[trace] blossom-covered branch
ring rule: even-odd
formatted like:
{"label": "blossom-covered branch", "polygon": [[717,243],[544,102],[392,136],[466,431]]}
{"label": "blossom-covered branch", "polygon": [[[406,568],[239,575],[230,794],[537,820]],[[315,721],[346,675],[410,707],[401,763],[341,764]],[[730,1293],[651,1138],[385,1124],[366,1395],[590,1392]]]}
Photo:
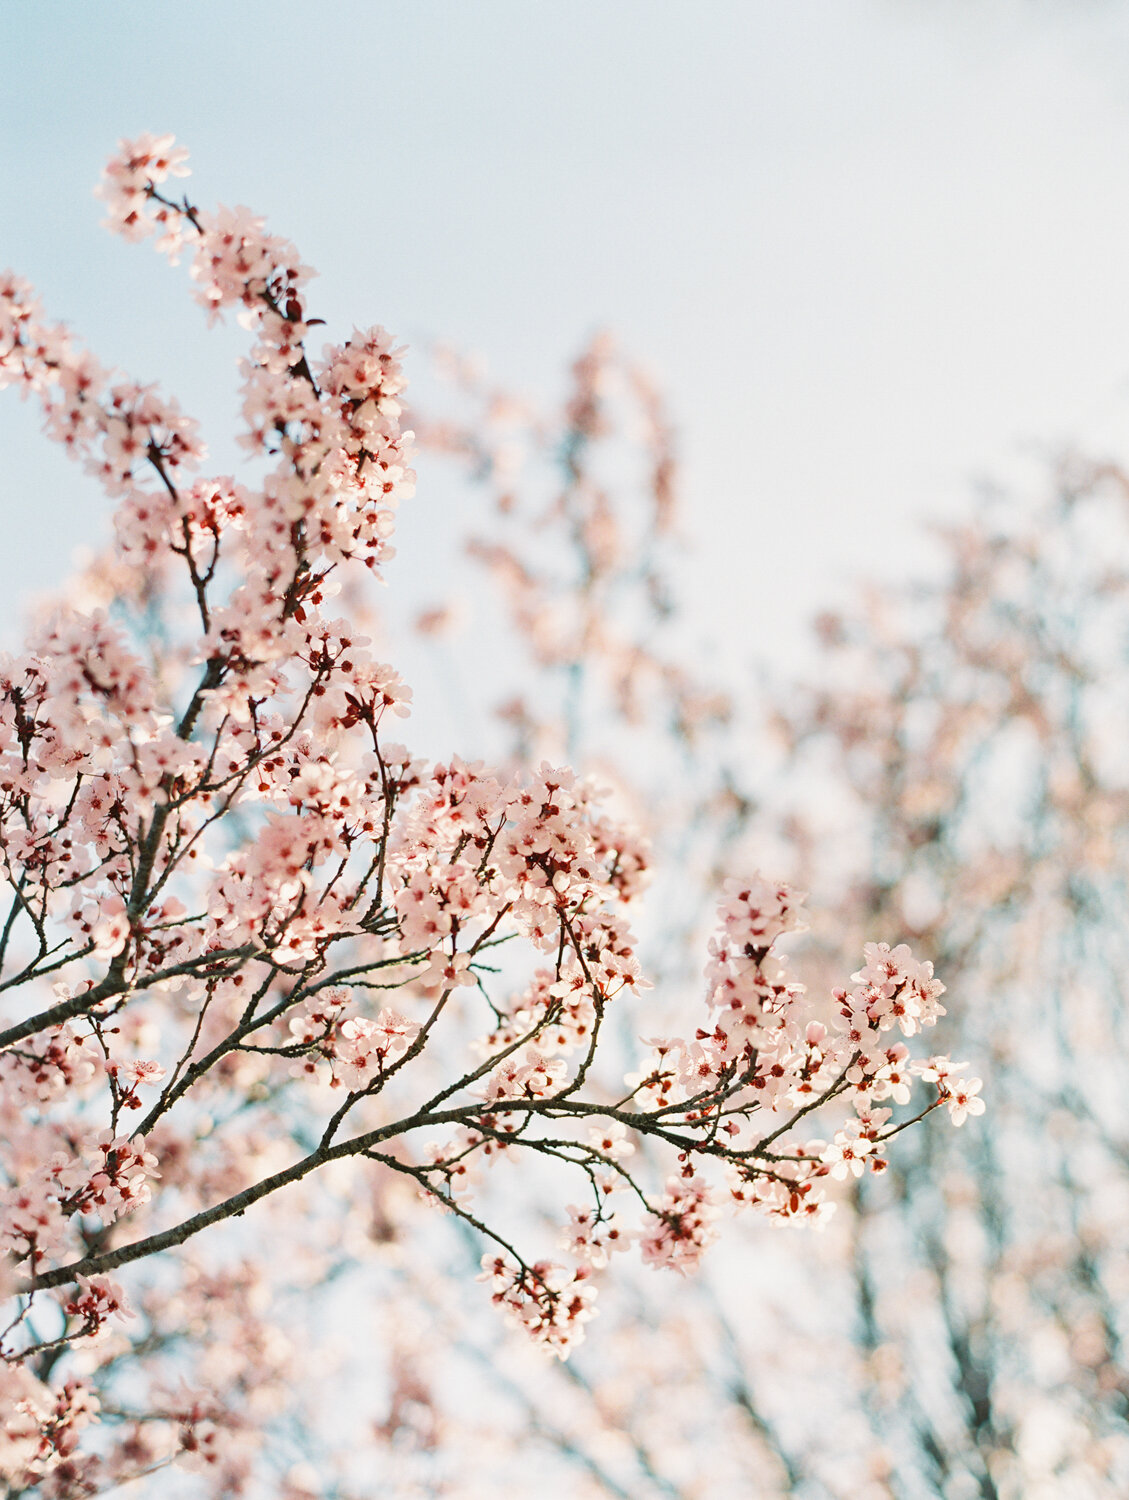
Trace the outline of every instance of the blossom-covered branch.
{"label": "blossom-covered branch", "polygon": [[[613,1250],[637,1244],[644,1260],[684,1271],[695,1266],[725,1206],[753,1206],[778,1221],[820,1218],[826,1179],[878,1169],[916,1079],[959,1121],[979,1103],[945,1058],[911,1059],[906,1042],[939,1017],[941,985],[904,947],[868,944],[863,968],[830,999],[809,997],[787,970],[779,941],[803,926],[798,893],[758,877],[728,885],[709,959],[705,1000],[686,1003],[684,1035],[659,1038],[626,1083],[602,1037],[606,1014],[647,990],[630,924],[648,878],[648,850],[592,784],[548,763],[514,773],[459,761],[426,765],[390,736],[412,696],[349,605],[367,575],[385,575],[396,506],[412,493],[411,434],[401,428],[402,352],[380,327],[310,353],[309,269],[247,209],[206,211],[171,193],[186,156],[168,137],[124,143],[103,184],[111,228],[189,262],[197,298],[212,321],[232,309],[252,339],[241,373],[245,477],[199,476],[205,453],[195,425],[157,388],[114,378],[42,314],[25,282],[0,276],[0,381],[40,400],[48,433],[93,474],[114,502],[115,548],[0,671],[0,861],[11,899],[0,940],[0,983],[12,1008],[0,1039],[5,1141],[0,1229],[14,1303],[2,1350],[18,1417],[0,1471],[17,1491],[62,1475],[95,1402],[74,1385],[61,1407],[46,1381],[64,1349],[110,1333],[130,1294],[107,1275],[175,1248],[338,1163],[397,1172],[489,1241],[483,1267],[496,1302],[561,1357],[591,1318],[595,1279]],[[567,1171],[583,1202],[559,1204],[560,1262],[516,1248],[528,1226],[503,1223],[477,1183],[483,1167],[524,1157]],[[650,1139],[668,1164],[658,1178],[632,1161],[636,1138]],[[204,1415],[177,1418],[196,1452]]]}

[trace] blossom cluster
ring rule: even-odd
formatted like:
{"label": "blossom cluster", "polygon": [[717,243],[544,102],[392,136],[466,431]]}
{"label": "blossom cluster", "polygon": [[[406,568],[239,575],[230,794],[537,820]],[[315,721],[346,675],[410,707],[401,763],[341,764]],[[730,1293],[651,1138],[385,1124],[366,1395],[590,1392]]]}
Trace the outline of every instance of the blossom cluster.
{"label": "blossom cluster", "polygon": [[504,1255],[487,1254],[483,1259],[480,1279],[490,1282],[493,1302],[506,1312],[514,1323],[525,1330],[534,1340],[562,1359],[583,1336],[584,1326],[594,1315],[593,1300],[596,1292],[586,1267],[580,1266],[570,1273],[565,1267],[546,1261],[525,1267]]}

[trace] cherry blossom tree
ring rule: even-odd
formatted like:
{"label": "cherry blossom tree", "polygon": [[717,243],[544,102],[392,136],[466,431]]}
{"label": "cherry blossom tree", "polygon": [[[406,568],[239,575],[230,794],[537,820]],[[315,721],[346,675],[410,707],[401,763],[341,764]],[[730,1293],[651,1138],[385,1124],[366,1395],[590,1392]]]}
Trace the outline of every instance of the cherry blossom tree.
{"label": "cherry blossom tree", "polygon": [[[648,985],[631,927],[649,873],[650,853],[593,783],[556,764],[424,763],[391,735],[409,712],[411,690],[373,648],[365,590],[391,570],[394,511],[413,494],[412,437],[402,424],[403,350],[379,327],[311,352],[310,269],[248,209],[205,211],[174,190],[187,156],[168,136],[122,143],[101,188],[112,230],[189,263],[196,298],[212,323],[233,311],[251,340],[241,368],[241,477],[201,474],[206,452],[195,424],[161,390],[111,374],[41,311],[26,282],[0,277],[0,380],[41,404],[46,431],[99,482],[113,504],[114,545],[75,581],[0,670],[0,849],[9,896],[0,933],[4,1137],[0,1229],[5,1258],[1,1472],[10,1494],[99,1494],[173,1462],[198,1471],[194,1493],[347,1494],[348,1476],[327,1462],[313,1407],[296,1412],[286,1393],[294,1371],[318,1365],[306,1337],[328,1283],[382,1237],[373,1213],[414,1218],[418,1201],[440,1208],[477,1240],[485,1295],[547,1352],[565,1358],[591,1318],[597,1280],[617,1249],[669,1270],[692,1272],[726,1212],[749,1206],[776,1221],[820,1221],[826,1182],[884,1170],[888,1141],[938,1107],[960,1124],[976,1093],[943,1056],[911,1057],[907,1044],[941,1015],[941,985],[906,946],[869,941],[850,984],[810,998],[791,975],[782,943],[804,927],[802,899],[791,886],[753,874],[731,879],[719,896],[704,988],[675,1003],[679,1029],[650,1038],[626,1070],[608,1013],[646,1024]],[[524,1179],[550,1188],[552,1233],[525,1210]],[[579,523],[595,556],[600,516]],[[917,1083],[926,1097],[895,1119]]]}
{"label": "cherry blossom tree", "polygon": [[[938,1135],[918,1134],[881,1177],[851,1173],[836,1226],[783,1263],[754,1232],[736,1232],[763,1291],[755,1308],[739,1302],[740,1275],[714,1265],[659,1309],[641,1285],[636,1314],[574,1364],[588,1390],[589,1433],[603,1423],[630,1433],[638,1451],[627,1486],[605,1475],[602,1493],[919,1497],[1121,1496],[1129,1479],[1125,1423],[1126,1072],[1123,908],[1129,804],[1120,729],[1126,716],[1129,567],[1128,481],[1119,466],[1071,458],[1054,467],[1046,499],[987,494],[972,521],[937,531],[940,581],[908,587],[877,578],[854,609],[818,622],[825,654],[820,688],[781,685],[769,700],[783,744],[784,783],[745,827],[760,844],[777,822],[793,875],[817,891],[825,920],[804,957],[831,974],[844,953],[876,928],[904,934],[954,982],[948,1020],[961,1052],[981,1059],[991,1106],[971,1148],[953,1153]],[[658,1372],[644,1389],[627,1385],[621,1371],[629,1361]],[[956,1108],[978,1115],[982,1090],[968,1088]]]}
{"label": "cherry blossom tree", "polygon": [[875,923],[891,922],[954,977],[953,1035],[983,1063],[991,1111],[971,1150],[957,1160],[937,1139],[908,1147],[883,1183],[858,1182],[848,1265],[857,1312],[857,1399],[889,1460],[891,1494],[1114,1497],[1129,1484],[1126,1408],[1127,1084],[1124,909],[1129,799],[1120,729],[1129,697],[1125,644],[1129,636],[1129,484],[1118,466],[1069,458],[1054,468],[1045,500],[988,496],[975,521],[940,532],[947,565],[944,585],[871,600],[857,616],[822,621],[834,685],[783,707],[795,766],[808,754],[829,766],[855,844],[853,857],[833,880],[812,881],[842,914],[841,943]]}
{"label": "cherry blossom tree", "polygon": [[[1125,721],[1129,482],[1118,465],[1072,458],[1054,467],[1046,499],[986,493],[972,521],[936,532],[937,582],[908,586],[878,570],[852,610],[820,620],[822,687],[779,684],[765,703],[782,739],[780,770],[757,786],[764,806],[755,808],[723,752],[749,745],[748,722],[678,739],[688,758],[676,815],[667,796],[657,846],[681,822],[696,825],[700,853],[689,885],[708,885],[719,860],[776,842],[783,869],[817,892],[824,918],[804,957],[831,977],[849,952],[877,930],[904,934],[948,976],[959,995],[948,1016],[962,1055],[980,1059],[988,1081],[956,1104],[973,1117],[992,1101],[970,1151],[923,1132],[880,1178],[839,1164],[848,1190],[830,1234],[780,1254],[752,1225],[734,1230],[740,1267],[712,1262],[674,1294],[637,1283],[568,1368],[568,1380],[521,1387],[529,1427],[602,1494],[860,1497],[1084,1495],[1114,1500],[1129,1481],[1124,1435],[1126,1182],[1123,948],[1127,790],[1118,728]],[[567,517],[581,511],[622,544],[588,565],[584,529],[573,528],[582,563],[572,571],[573,614],[560,605],[551,617],[570,673],[592,682],[609,658],[584,643],[597,637],[626,643],[610,658],[658,664],[659,611],[639,637],[623,636],[606,606],[586,634],[576,628],[592,610],[591,572],[605,601],[633,582],[634,542],[624,543],[623,494],[600,489],[587,462],[608,422],[615,355],[598,345],[583,356],[562,422],[539,423],[548,452],[582,456],[549,509],[533,510],[526,545],[476,542],[474,550],[509,585],[515,613],[544,596],[549,561],[568,553]],[[507,525],[515,514],[512,412],[485,390],[478,420],[447,443],[493,480]],[[648,737],[666,712],[661,672],[648,665]],[[554,742],[570,729],[525,712],[514,721]],[[598,698],[579,738],[612,719]],[[481,445],[489,410],[500,427],[493,451]],[[634,581],[646,599],[667,594],[639,574]],[[557,524],[552,546],[536,551],[537,532]],[[544,651],[528,615],[524,637]]]}

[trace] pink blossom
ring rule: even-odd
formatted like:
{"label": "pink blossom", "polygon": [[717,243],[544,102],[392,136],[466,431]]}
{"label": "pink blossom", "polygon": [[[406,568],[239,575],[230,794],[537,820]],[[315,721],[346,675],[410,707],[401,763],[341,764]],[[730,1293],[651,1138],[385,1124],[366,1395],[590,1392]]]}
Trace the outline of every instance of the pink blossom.
{"label": "pink blossom", "polygon": [[969,1115],[977,1116],[983,1113],[985,1109],[984,1101],[977,1096],[982,1086],[982,1082],[979,1078],[946,1080],[945,1105],[949,1112],[952,1123],[959,1127]]}

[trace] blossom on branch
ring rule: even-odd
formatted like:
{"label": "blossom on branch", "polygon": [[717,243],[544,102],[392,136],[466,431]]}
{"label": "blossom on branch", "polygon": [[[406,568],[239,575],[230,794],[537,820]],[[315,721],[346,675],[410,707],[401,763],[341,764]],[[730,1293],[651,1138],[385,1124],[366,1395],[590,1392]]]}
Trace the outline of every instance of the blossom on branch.
{"label": "blossom on branch", "polygon": [[[241,369],[245,477],[199,476],[206,449],[173,398],[104,373],[61,327],[47,325],[26,284],[0,276],[0,382],[39,399],[47,433],[97,479],[114,505],[115,546],[0,669],[0,867],[11,901],[0,931],[0,984],[12,1007],[0,1029],[1,1245],[11,1264],[13,1307],[0,1352],[24,1383],[0,1453],[0,1477],[25,1489],[70,1465],[78,1415],[50,1417],[57,1352],[106,1330],[129,1298],[145,1315],[136,1355],[149,1407],[130,1421],[163,1423],[166,1448],[210,1469],[236,1493],[255,1434],[211,1398],[170,1394],[147,1364],[176,1342],[168,1306],[202,1304],[196,1242],[255,1252],[257,1224],[288,1237],[306,1217],[336,1243],[334,1185],[392,1173],[483,1240],[494,1303],[560,1359],[582,1339],[611,1250],[636,1243],[645,1262],[688,1273],[719,1232],[723,1205],[753,1206],[777,1223],[823,1216],[825,1178],[881,1168],[893,1127],[877,1102],[906,1103],[917,1080],[936,1084],[922,1114],[945,1102],[956,1124],[981,1109],[976,1082],[951,1082],[941,1059],[915,1064],[903,1042],[942,1016],[939,982],[904,948],[869,943],[852,988],[814,1001],[791,975],[779,942],[805,927],[800,893],[759,876],[727,884],[708,958],[705,996],[623,1086],[603,1031],[610,1007],[644,1006],[649,982],[632,927],[650,875],[650,849],[594,783],[548,760],[518,768],[415,760],[388,732],[410,713],[411,691],[375,646],[364,590],[391,563],[395,508],[413,494],[412,433],[402,427],[403,350],[379,327],[310,354],[309,268],[248,209],[206,211],[167,195],[186,158],[167,136],[124,143],[103,184],[111,228],[190,259],[190,276],[210,322],[233,310],[251,338]],[[554,1209],[570,1263],[527,1258],[514,1245],[535,1230],[490,1194],[486,1169],[503,1160],[567,1172],[588,1199]],[[81,1483],[121,1482],[161,1446],[134,1433],[113,1459],[87,1454]],[[210,1288],[208,1320],[237,1303],[242,1326],[255,1324],[238,1281]],[[597,553],[613,541],[597,505],[587,543]],[[837,1128],[831,1149],[807,1134],[817,1111]],[[106,1379],[121,1351],[107,1331]],[[58,1332],[39,1333],[45,1306]]]}

